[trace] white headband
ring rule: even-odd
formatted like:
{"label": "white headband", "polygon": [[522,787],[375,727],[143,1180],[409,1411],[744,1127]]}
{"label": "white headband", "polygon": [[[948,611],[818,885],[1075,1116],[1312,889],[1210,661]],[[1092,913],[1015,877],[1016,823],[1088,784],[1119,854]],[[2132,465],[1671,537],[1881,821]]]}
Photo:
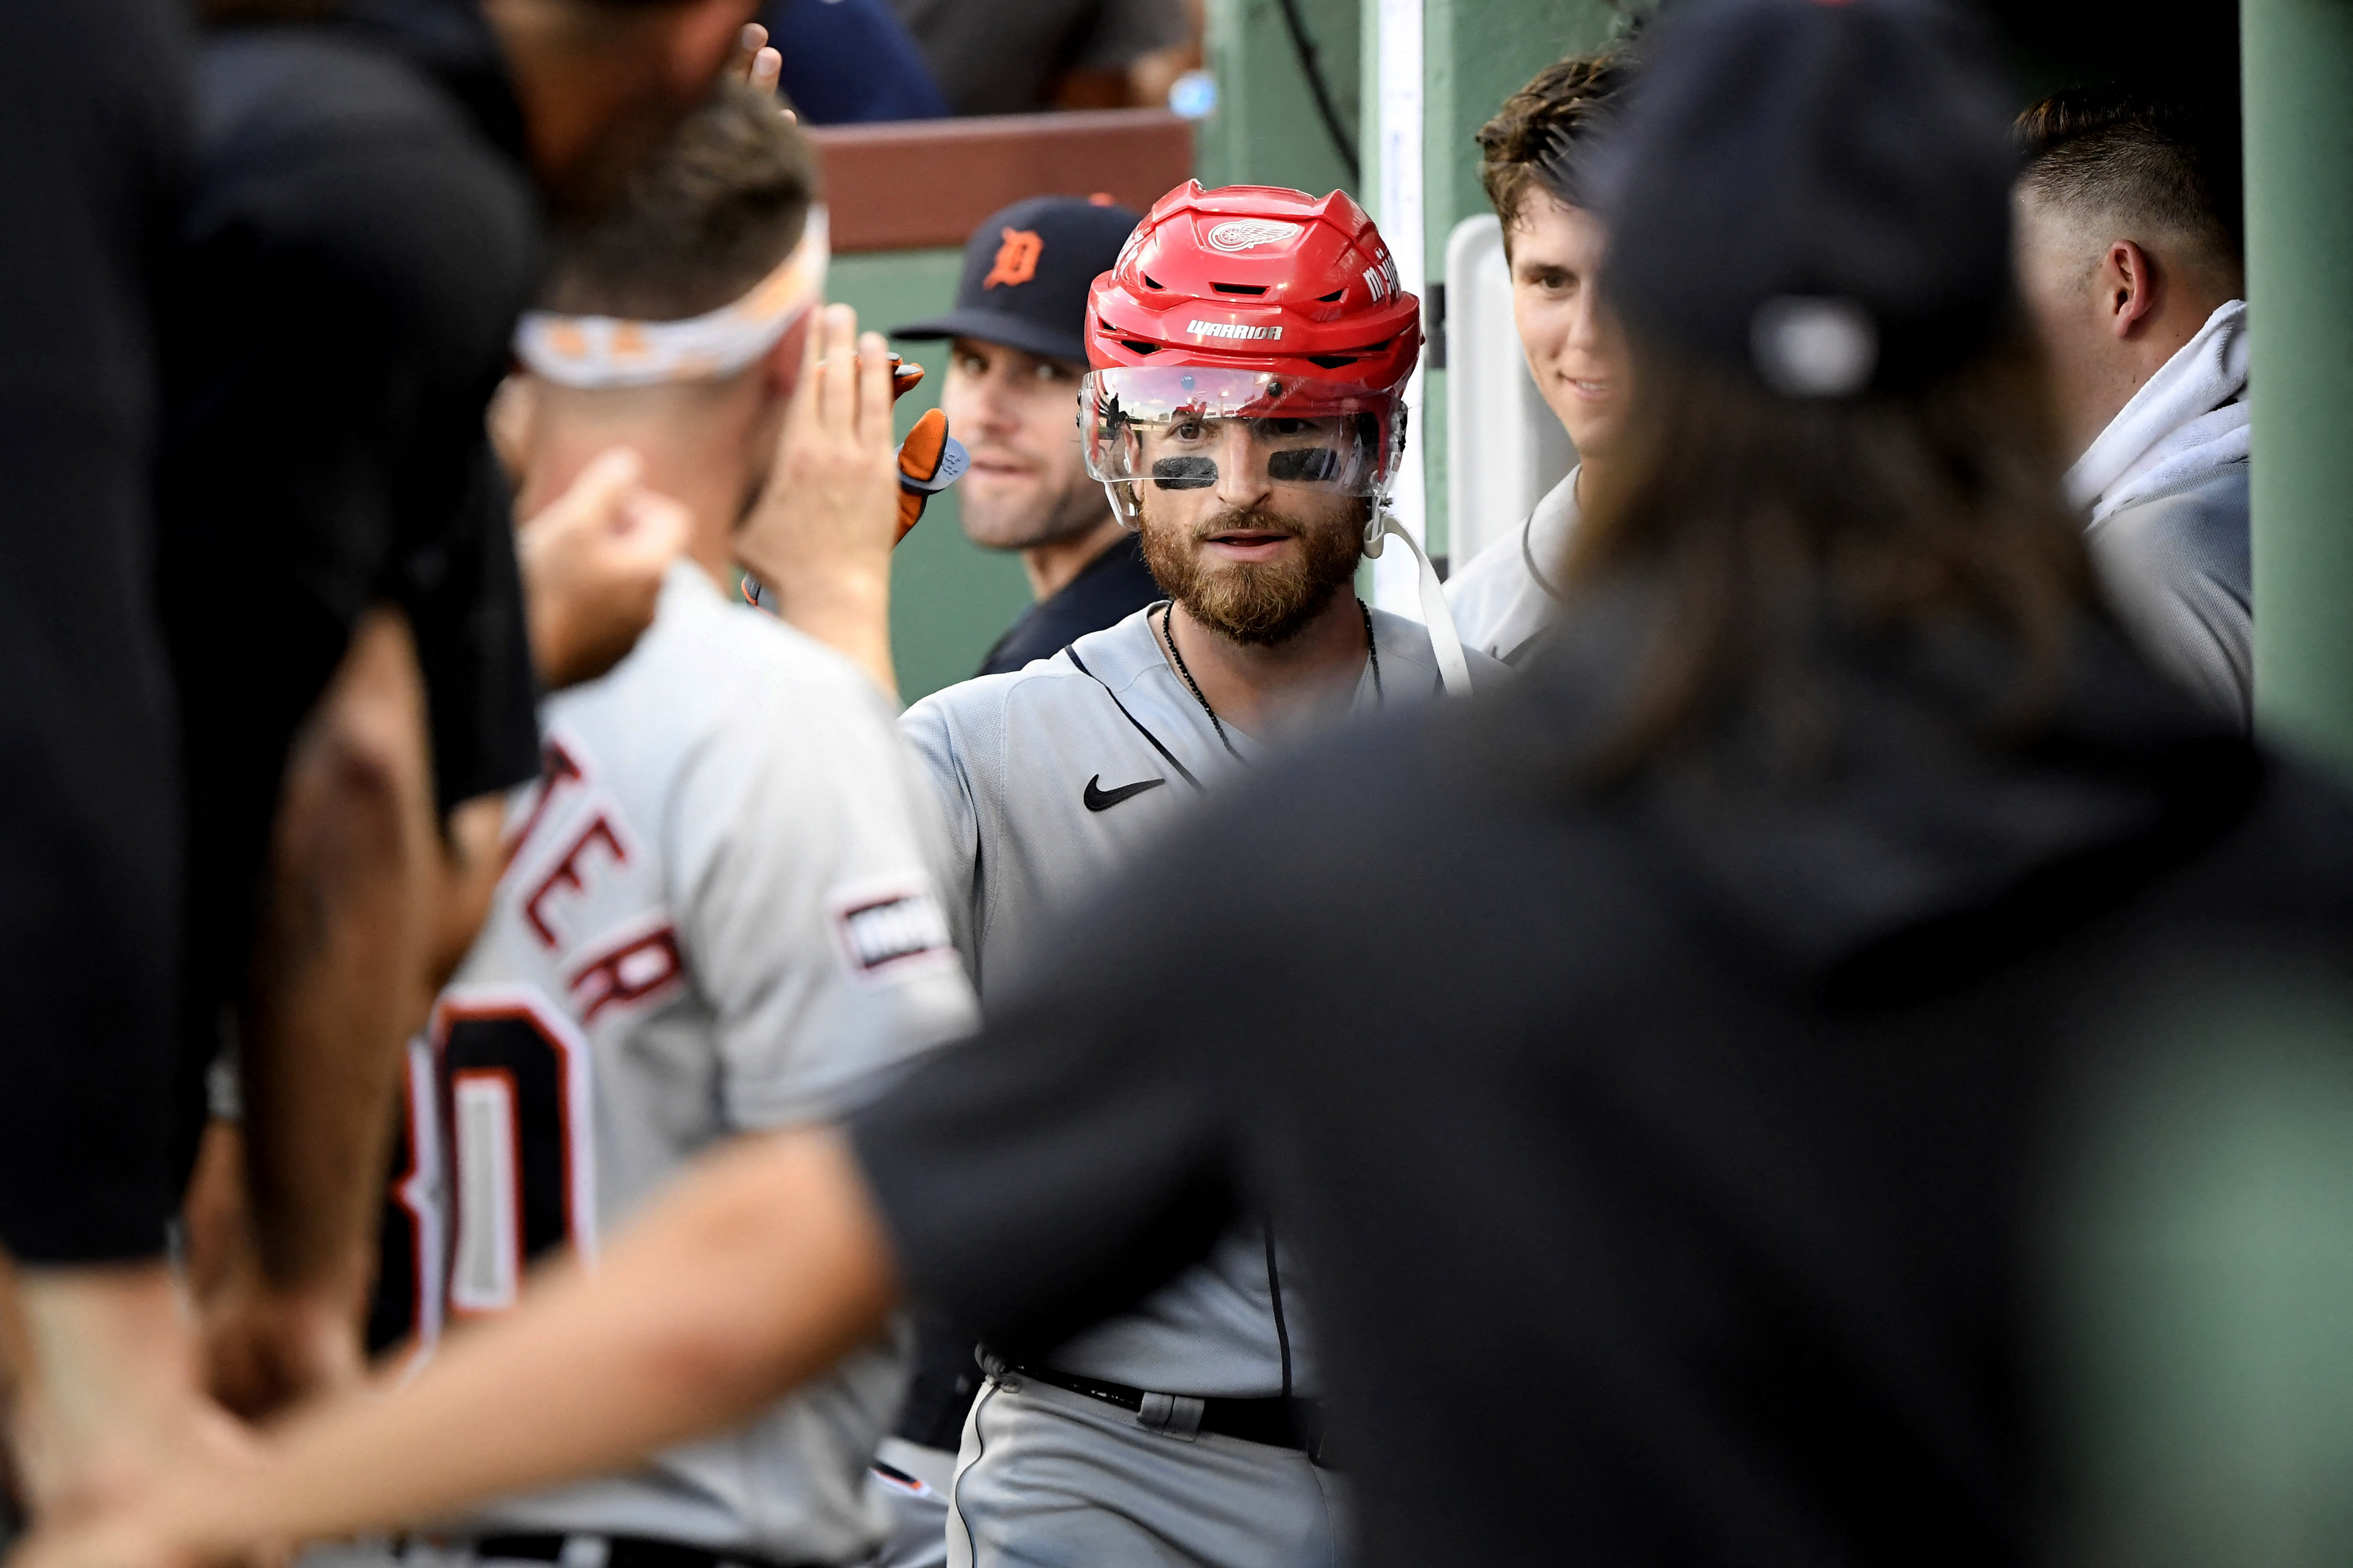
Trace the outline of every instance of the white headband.
{"label": "white headband", "polygon": [[515,331],[515,351],[527,369],[549,382],[579,389],[629,387],[727,376],[746,366],[770,349],[822,296],[829,256],[827,212],[822,205],[810,206],[800,242],[777,268],[739,300],[685,321],[650,321],[533,311],[523,314]]}

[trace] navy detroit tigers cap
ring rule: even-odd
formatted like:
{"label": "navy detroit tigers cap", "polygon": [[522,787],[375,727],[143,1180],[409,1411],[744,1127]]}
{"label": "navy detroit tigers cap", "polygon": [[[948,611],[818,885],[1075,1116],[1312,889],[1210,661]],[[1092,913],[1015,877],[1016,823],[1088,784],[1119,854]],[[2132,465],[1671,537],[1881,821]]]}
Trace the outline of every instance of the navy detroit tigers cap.
{"label": "navy detroit tigers cap", "polygon": [[967,242],[954,308],[944,315],[893,329],[891,335],[904,339],[971,338],[1083,366],[1087,362],[1084,335],[1088,291],[1096,276],[1111,268],[1142,216],[1126,206],[1086,198],[1055,195],[1031,198],[1006,207],[985,219]]}
{"label": "navy detroit tigers cap", "polygon": [[2012,93],[1988,37],[1960,6],[1937,0],[1694,0],[1673,10],[1645,47],[1646,64],[1617,130],[1596,153],[1590,170],[1610,235],[1603,286],[1632,331],[1705,362],[1746,373],[1788,396],[1842,396],[1920,384],[1989,347],[2012,320],[2010,190],[2019,164],[2009,134]]}

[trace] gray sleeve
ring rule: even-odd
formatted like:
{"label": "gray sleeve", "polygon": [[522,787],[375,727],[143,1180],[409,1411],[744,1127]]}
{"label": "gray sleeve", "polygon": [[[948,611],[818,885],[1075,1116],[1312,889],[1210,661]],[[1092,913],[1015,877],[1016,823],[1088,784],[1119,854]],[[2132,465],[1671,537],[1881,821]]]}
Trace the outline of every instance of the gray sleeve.
{"label": "gray sleeve", "polygon": [[698,752],[677,783],[665,827],[675,878],[674,921],[690,965],[716,1017],[723,1114],[737,1129],[831,1118],[863,1101],[916,1054],[972,1029],[976,1008],[936,894],[904,752],[863,677],[846,668],[796,686],[790,723],[731,726]]}
{"label": "gray sleeve", "polygon": [[980,907],[982,837],[980,805],[954,710],[942,692],[917,703],[900,717],[900,731],[916,756],[918,775],[936,806],[945,860],[939,868],[942,892],[955,945],[978,973],[978,945],[985,923]]}
{"label": "gray sleeve", "polygon": [[1191,27],[1181,0],[1103,0],[1084,45],[1073,63],[1077,68],[1121,68],[1144,56],[1181,46],[1191,40]]}
{"label": "gray sleeve", "polygon": [[2149,658],[2191,689],[2204,706],[2246,728],[2252,721],[2252,657],[2251,568],[2245,465],[2236,465],[2205,484],[2122,509],[2094,527],[2089,541],[2095,567],[2114,609]]}

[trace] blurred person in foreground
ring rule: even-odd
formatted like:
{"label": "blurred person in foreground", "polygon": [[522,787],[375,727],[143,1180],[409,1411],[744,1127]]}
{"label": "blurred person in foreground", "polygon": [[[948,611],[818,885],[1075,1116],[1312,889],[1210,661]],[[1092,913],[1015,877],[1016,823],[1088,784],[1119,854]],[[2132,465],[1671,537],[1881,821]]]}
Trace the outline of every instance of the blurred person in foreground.
{"label": "blurred person in foreground", "polygon": [[968,239],[954,309],[940,316],[892,330],[895,338],[951,340],[941,406],[971,454],[972,467],[958,490],[958,519],[967,537],[984,548],[1018,551],[1036,601],[992,646],[977,674],[997,675],[1053,655],[1078,637],[1103,628],[1161,597],[1134,532],[1123,526],[1101,484],[1088,475],[1078,426],[1079,388],[1087,368],[1085,329],[1088,289],[1097,276],[1111,269],[1141,215],[1113,204],[1048,195],[1026,200],[989,216]]}
{"label": "blurred person in foreground", "polygon": [[1622,446],[1630,368],[1624,335],[1599,286],[1605,235],[1589,194],[1579,189],[1582,157],[1599,140],[1636,72],[1631,53],[1624,47],[1567,58],[1546,67],[1478,132],[1482,184],[1501,221],[1515,321],[1532,377],[1575,447],[1578,465],[1537,503],[1512,537],[1484,551],[1449,578],[1445,595],[1465,643],[1515,664],[1538,647],[1538,634],[1554,623],[1563,591],[1557,574],[1578,524],[1585,487],[1604,482]]}
{"label": "blurred person in foreground", "polygon": [[[166,1153],[173,1128],[171,1004],[184,843],[175,792],[173,704],[153,588],[153,511],[149,484],[161,405],[154,315],[189,152],[188,38],[166,0],[24,0],[0,10],[0,324],[10,348],[0,363],[0,477],[8,499],[0,537],[1,739],[6,805],[0,811],[0,983],[11,1012],[0,1074],[0,1394],[5,1405],[13,1502],[69,1510],[159,1469],[220,1424],[200,1399],[164,1250],[177,1194]],[[11,1508],[0,1500],[0,1543]]]}
{"label": "blurred person in foreground", "polygon": [[2214,710],[2252,724],[2249,369],[2238,136],[2232,118],[2132,87],[2063,90],[2029,108],[2017,123],[2027,163],[2018,185],[2020,274],[2051,370],[2064,446],[2075,457],[2066,480],[2070,502],[2089,511],[2092,556],[2116,606],[2158,660],[2189,684]]}
{"label": "blurred person in foreground", "polygon": [[470,940],[499,868],[499,794],[537,773],[536,694],[609,667],[644,623],[678,533],[669,510],[625,475],[607,475],[558,528],[526,531],[521,572],[510,498],[484,437],[484,410],[541,264],[545,216],[574,223],[596,210],[739,47],[748,0],[211,0],[196,84],[202,139],[163,310],[166,412],[157,477],[160,597],[182,712],[191,852],[177,1173],[187,1171],[207,1063],[234,1067],[242,1145],[215,1139],[192,1201],[211,1386],[242,1414],[261,1415],[312,1386],[360,1374],[358,1328],[401,1044]]}
{"label": "blurred person in foreground", "polygon": [[[2228,1140],[2114,1147],[2162,1056],[2147,1026],[2266,976],[2339,1004],[2312,1050],[2348,1079],[2353,806],[2292,762],[2260,752],[2144,664],[2102,610],[2014,314],[2006,96],[1984,40],[1944,11],[1905,0],[1724,0],[1677,13],[1654,38],[1608,185],[1615,299],[1638,364],[1628,467],[1598,494],[1566,577],[1577,609],[1556,647],[1482,703],[1424,707],[1259,774],[1250,812],[1205,815],[1137,862],[988,1003],[986,1027],[834,1135],[783,1136],[712,1163],[577,1280],[451,1351],[400,1394],[291,1423],[252,1469],[194,1475],[27,1557],[27,1568],[189,1564],[266,1539],[428,1514],[491,1490],[589,1470],[741,1414],[866,1338],[899,1297],[945,1304],[1000,1343],[1050,1345],[1201,1257],[1244,1202],[1268,1205],[1311,1270],[1366,1563],[2023,1563],[2232,1542],[2162,1530],[2263,1486],[2233,1438],[2268,1438],[2262,1383],[2191,1334],[2182,1358],[2133,1360],[2153,1309],[2186,1323],[2267,1246],[2177,1248]],[[2206,1466],[2151,1492],[2140,1430],[2084,1449],[2066,1407],[2088,1343],[2158,1404],[2219,1384],[2244,1391],[2252,1426],[2205,1436]],[[2176,1226],[2071,1236],[2066,1217],[2116,1185],[2169,1203]],[[2321,1510],[2343,1495],[2337,1470],[2297,1470]],[[2343,1218],[2282,1237],[2344,1252]],[[1498,1453],[1544,1484],[1497,1486]]]}
{"label": "blurred person in foreground", "polygon": [[[681,125],[601,219],[562,243],[540,308],[525,315],[517,342],[528,384],[521,499],[526,510],[574,488],[622,446],[638,454],[644,481],[691,514],[686,559],[670,570],[652,626],[621,663],[543,704],[544,777],[509,799],[504,872],[481,936],[436,1004],[429,1040],[411,1046],[405,1159],[392,1194],[374,1328],[429,1352],[468,1322],[516,1306],[528,1264],[595,1258],[601,1241],[700,1153],[778,1127],[816,1125],[871,1098],[920,1052],[972,1027],[973,999],[938,900],[923,787],[883,694],[860,666],[723,592],[735,530],[771,475],[787,421],[808,424],[821,371],[851,356],[847,326],[811,329],[828,256],[809,147],[763,93],[724,90]],[[904,1344],[887,1332],[826,1377],[724,1434],[581,1485],[503,1498],[437,1532],[432,1563],[568,1562],[593,1546],[608,1568],[867,1563],[886,1524],[867,1468],[905,1389]]]}
{"label": "blurred person in foreground", "polygon": [[888,0],[766,0],[759,11],[760,24],[779,51],[776,85],[803,123],[818,125],[944,118],[952,112],[916,43]]}

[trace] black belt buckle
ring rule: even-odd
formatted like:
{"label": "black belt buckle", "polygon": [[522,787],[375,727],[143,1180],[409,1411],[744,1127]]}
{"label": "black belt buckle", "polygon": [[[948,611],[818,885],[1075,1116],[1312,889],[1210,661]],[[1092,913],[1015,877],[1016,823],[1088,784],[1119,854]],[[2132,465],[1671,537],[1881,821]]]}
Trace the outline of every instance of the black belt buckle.
{"label": "black belt buckle", "polygon": [[[1268,1446],[1297,1449],[1320,1468],[1323,1464],[1326,1422],[1321,1402],[1295,1397],[1240,1398],[1214,1396],[1204,1398],[1198,1430]],[[1124,1384],[1110,1384],[1050,1368],[1008,1363],[992,1356],[983,1363],[992,1374],[1022,1376],[1134,1413],[1143,1412],[1147,1392]]]}

